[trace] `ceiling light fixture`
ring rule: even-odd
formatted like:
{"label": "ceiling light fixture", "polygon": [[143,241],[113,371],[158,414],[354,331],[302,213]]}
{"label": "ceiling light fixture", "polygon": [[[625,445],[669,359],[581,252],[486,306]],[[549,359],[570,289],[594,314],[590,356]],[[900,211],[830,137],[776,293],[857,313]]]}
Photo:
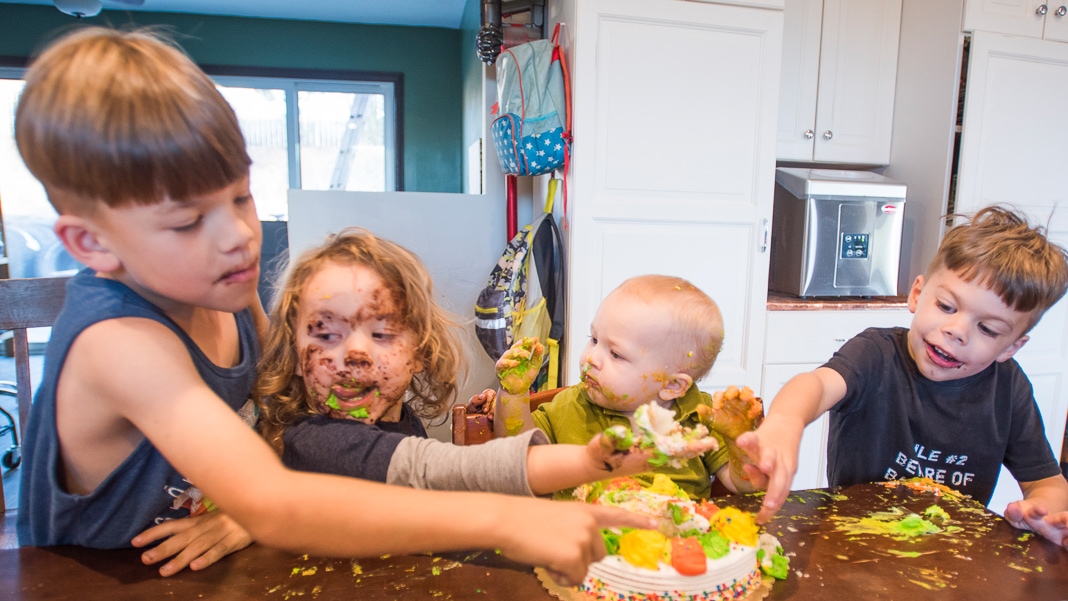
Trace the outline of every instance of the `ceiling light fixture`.
{"label": "ceiling light fixture", "polygon": [[78,18],[93,17],[101,12],[102,6],[100,0],[54,0],[54,4],[60,11]]}
{"label": "ceiling light fixture", "polygon": [[[73,16],[79,19],[96,16],[102,11],[102,4],[101,0],[53,0],[54,5],[62,12]],[[139,6],[143,5],[145,0],[109,0],[109,1],[130,6]]]}

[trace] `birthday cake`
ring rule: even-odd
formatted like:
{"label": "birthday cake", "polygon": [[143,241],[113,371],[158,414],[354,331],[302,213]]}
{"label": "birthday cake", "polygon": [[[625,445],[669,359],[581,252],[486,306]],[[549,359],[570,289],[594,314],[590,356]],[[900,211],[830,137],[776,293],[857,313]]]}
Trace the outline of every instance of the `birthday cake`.
{"label": "birthday cake", "polygon": [[788,561],[774,536],[760,533],[752,514],[733,508],[719,508],[706,500],[699,503],[690,499],[666,476],[657,473],[652,484],[646,487],[633,478],[621,478],[579,487],[575,492],[577,499],[590,503],[619,507],[657,518],[657,530],[615,529],[602,531],[608,555],[592,565],[579,589],[590,599],[600,600],[655,601],[723,601],[744,599],[761,586],[762,572],[771,577],[786,578]]}

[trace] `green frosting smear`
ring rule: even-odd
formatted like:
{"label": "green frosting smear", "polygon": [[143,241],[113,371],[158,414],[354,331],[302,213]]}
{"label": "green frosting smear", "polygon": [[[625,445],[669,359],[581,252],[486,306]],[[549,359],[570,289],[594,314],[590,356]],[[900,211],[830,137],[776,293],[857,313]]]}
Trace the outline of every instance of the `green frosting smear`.
{"label": "green frosting smear", "polygon": [[[359,407],[347,412],[351,417],[361,419],[369,418],[369,413],[366,407]],[[338,399],[335,393],[331,392],[325,403],[326,406],[334,410],[341,410]],[[375,394],[377,397],[377,390]]]}
{"label": "green frosting smear", "polygon": [[604,431],[604,435],[613,442],[615,450],[620,451],[624,451],[633,447],[635,443],[635,438],[632,431],[622,426],[617,425],[609,428]]}
{"label": "green frosting smear", "polygon": [[339,410],[340,408],[338,399],[335,394],[331,392],[325,403],[329,407],[335,410]]}

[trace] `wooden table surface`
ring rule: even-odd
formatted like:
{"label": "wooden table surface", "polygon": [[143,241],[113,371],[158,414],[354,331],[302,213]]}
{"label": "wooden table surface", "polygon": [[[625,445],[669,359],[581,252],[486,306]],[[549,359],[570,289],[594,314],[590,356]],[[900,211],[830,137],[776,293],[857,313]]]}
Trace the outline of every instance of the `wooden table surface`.
{"label": "wooden table surface", "polygon": [[[774,583],[769,600],[849,599],[906,601],[976,599],[1055,601],[1068,599],[1068,552],[1034,535],[1016,530],[977,504],[898,487],[892,489],[879,484],[795,492],[769,526],[791,557],[791,573],[786,580]],[[68,547],[0,550],[0,599],[15,601],[68,599],[79,601],[171,598],[176,599],[233,600],[257,599],[327,601],[360,599],[550,601],[532,570],[490,552],[402,556],[352,560],[307,557],[254,545],[197,574],[188,571],[164,580],[153,568],[140,565],[137,550],[99,551]],[[871,519],[922,511],[935,503],[950,515],[941,532],[908,538],[895,537],[892,520]],[[720,504],[756,509],[760,496],[748,495],[718,500]],[[863,530],[874,523],[871,534]]]}

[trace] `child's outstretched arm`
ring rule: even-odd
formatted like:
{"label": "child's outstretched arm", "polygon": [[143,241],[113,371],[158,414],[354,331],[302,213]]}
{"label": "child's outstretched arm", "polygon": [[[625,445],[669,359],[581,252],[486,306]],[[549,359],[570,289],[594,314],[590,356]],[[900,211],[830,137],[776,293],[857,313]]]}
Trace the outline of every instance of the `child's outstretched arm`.
{"label": "child's outstretched arm", "polygon": [[757,516],[758,523],[764,523],[772,517],[783,504],[790,491],[793,477],[796,472],[801,435],[805,427],[837,403],[845,395],[846,387],[844,379],[832,369],[821,367],[813,371],[800,374],[790,379],[772,401],[767,417],[756,431],[745,433],[738,437],[737,443],[750,457],[757,468],[767,476],[767,492],[762,507]]}
{"label": "child's outstretched arm", "polygon": [[515,435],[535,427],[530,414],[530,388],[542,365],[544,354],[544,346],[534,337],[519,340],[496,362],[496,372],[501,385],[500,391],[496,396],[493,413],[494,433],[497,437]]}
{"label": "child's outstretched arm", "polygon": [[1020,483],[1025,498],[1007,505],[1004,518],[1016,528],[1033,531],[1062,547],[1068,548],[1068,483],[1063,476],[1054,476],[1040,480]]}
{"label": "child's outstretched arm", "polygon": [[[635,444],[629,444],[609,434],[597,434],[585,447],[567,444],[538,445],[530,448],[527,465],[530,488],[536,494],[545,494],[608,478],[632,475],[653,469],[649,462],[654,456],[653,450],[643,450]],[[715,438],[710,436],[688,442],[684,451],[674,456],[681,459],[690,459],[716,449],[718,444]]]}
{"label": "child's outstretched arm", "polygon": [[[514,560],[546,567],[572,583],[581,580],[589,564],[605,554],[599,529],[612,526],[651,527],[650,519],[624,511],[603,511],[610,508],[480,493],[421,491],[337,476],[297,472],[286,469],[270,447],[205,385],[179,339],[163,325],[143,319],[106,320],[85,330],[74,344],[59,383],[60,393],[76,382],[77,403],[59,407],[56,426],[76,439],[88,426],[58,422],[88,418],[77,414],[76,407],[92,404],[90,418],[120,417],[130,423],[213,502],[243,527],[259,543],[292,551],[338,557],[472,549],[498,549]],[[94,439],[81,457],[65,455],[63,460],[84,469],[68,477],[68,488],[93,490],[126,455],[106,457],[89,452],[98,444]],[[538,528],[515,528],[517,515]],[[474,518],[469,510],[475,506],[482,508]],[[140,435],[130,442],[132,448],[141,441]],[[468,520],[449,519],[462,513]]]}

